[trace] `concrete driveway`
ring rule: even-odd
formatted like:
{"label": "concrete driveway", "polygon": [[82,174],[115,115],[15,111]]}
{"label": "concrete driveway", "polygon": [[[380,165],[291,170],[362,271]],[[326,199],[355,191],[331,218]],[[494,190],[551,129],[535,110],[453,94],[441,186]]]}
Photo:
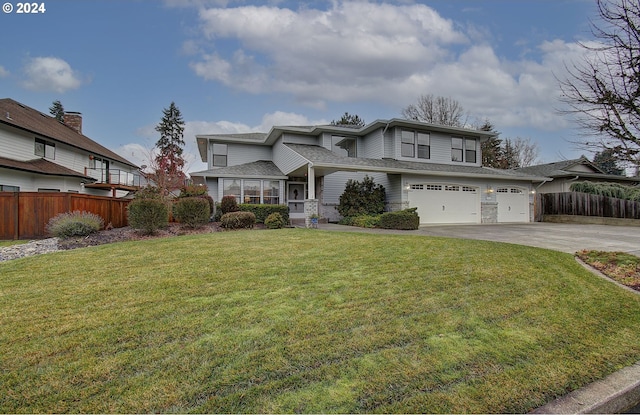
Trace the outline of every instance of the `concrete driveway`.
{"label": "concrete driveway", "polygon": [[572,224],[542,223],[525,223],[521,224],[488,224],[466,225],[424,225],[415,231],[397,231],[371,230],[331,224],[323,224],[318,227],[322,229],[350,231],[361,231],[379,233],[391,233],[438,236],[504,242],[544,248],[570,253],[585,249],[628,252],[640,256],[640,228],[636,227]]}

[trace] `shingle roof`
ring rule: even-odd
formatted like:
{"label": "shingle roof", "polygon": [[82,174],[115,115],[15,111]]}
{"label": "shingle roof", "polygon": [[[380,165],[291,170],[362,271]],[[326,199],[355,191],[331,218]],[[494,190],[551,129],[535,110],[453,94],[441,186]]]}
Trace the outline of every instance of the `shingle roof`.
{"label": "shingle roof", "polygon": [[91,153],[137,168],[137,166],[129,161],[84,135],[77,132],[70,127],[58,121],[54,118],[9,98],[0,99],[0,124],[6,124],[71,146],[76,148],[85,150]]}
{"label": "shingle roof", "polygon": [[274,178],[286,179],[287,178],[277,167],[273,162],[261,160],[259,161],[233,166],[223,167],[211,169],[204,171],[190,173],[191,176],[216,177],[239,177]]}
{"label": "shingle roof", "polygon": [[338,155],[327,149],[319,146],[287,143],[286,146],[290,148],[315,165],[325,167],[334,166],[352,170],[360,169],[364,170],[411,172],[418,174],[426,174],[443,175],[447,174],[483,177],[507,178],[518,180],[543,180],[545,177],[509,170],[505,170],[459,164],[444,164],[404,161],[388,159],[351,158]]}
{"label": "shingle roof", "polygon": [[570,175],[574,175],[577,173],[568,171],[571,167],[581,164],[584,164],[589,166],[595,170],[594,173],[598,173],[603,174],[603,172],[596,166],[583,156],[577,159],[565,160],[521,168],[515,169],[515,171],[532,174],[542,175],[550,177],[554,177]]}
{"label": "shingle roof", "polygon": [[92,182],[96,180],[92,178],[84,175],[78,172],[59,165],[41,158],[27,161],[19,161],[2,157],[0,157],[0,167],[5,168],[47,175],[58,176],[77,177]]}

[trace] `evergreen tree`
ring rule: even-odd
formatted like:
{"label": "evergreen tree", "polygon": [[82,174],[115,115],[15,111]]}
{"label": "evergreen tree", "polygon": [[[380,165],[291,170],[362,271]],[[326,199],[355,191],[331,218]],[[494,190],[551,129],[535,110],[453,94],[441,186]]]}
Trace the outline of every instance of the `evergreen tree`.
{"label": "evergreen tree", "polygon": [[[481,143],[482,157],[482,166],[496,168],[503,168],[504,162],[504,156],[502,148],[502,140],[495,136]],[[492,123],[487,119],[481,127],[477,128],[482,131],[497,132]]]}
{"label": "evergreen tree", "polygon": [[618,161],[615,154],[614,150],[609,148],[595,154],[593,158],[593,163],[607,174],[617,175],[624,176],[624,170],[618,166]]}
{"label": "evergreen tree", "polygon": [[179,109],[172,101],[168,109],[163,109],[163,116],[159,124],[155,128],[160,134],[160,138],[155,145],[159,152],[154,159],[156,168],[155,175],[159,179],[163,176],[161,181],[167,184],[165,191],[171,191],[181,187],[184,183],[186,176],[183,171],[185,165],[185,161],[182,155],[185,143],[183,137],[185,123]]}
{"label": "evergreen tree", "polygon": [[63,106],[61,102],[57,100],[53,102],[51,107],[49,108],[50,114],[60,122],[64,122],[64,115],[65,111]]}
{"label": "evergreen tree", "polygon": [[361,127],[365,125],[365,121],[357,115],[352,115],[347,112],[346,111],[339,121],[333,120],[330,125],[335,125],[351,127]]}

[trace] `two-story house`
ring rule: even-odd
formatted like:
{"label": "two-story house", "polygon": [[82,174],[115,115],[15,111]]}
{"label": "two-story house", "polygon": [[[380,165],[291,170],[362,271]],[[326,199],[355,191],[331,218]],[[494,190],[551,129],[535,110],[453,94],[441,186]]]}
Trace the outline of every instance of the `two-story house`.
{"label": "two-story house", "polygon": [[82,134],[82,117],[80,113],[72,112],[64,113],[64,123],[9,98],[0,100],[0,191],[25,192],[70,192],[117,197],[124,196],[130,191],[137,189],[140,184],[140,172],[139,167]]}
{"label": "two-story house", "polygon": [[336,207],[349,179],[361,180],[366,174],[385,187],[387,198],[387,209],[391,211],[416,206],[421,223],[473,223],[528,222],[532,219],[534,183],[549,179],[524,173],[481,167],[481,143],[496,133],[437,125],[401,119],[378,120],[359,128],[329,125],[317,126],[275,126],[267,133],[198,135],[196,139],[202,160],[208,164],[208,170],[191,173],[193,179],[207,185],[211,196],[217,201],[230,194],[243,203],[273,203],[289,205],[291,219],[307,220],[314,212],[330,220],[340,219]]}

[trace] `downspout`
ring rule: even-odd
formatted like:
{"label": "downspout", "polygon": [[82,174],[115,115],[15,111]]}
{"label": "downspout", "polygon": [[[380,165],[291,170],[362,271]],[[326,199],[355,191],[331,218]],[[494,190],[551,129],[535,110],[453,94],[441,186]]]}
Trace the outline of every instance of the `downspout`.
{"label": "downspout", "polygon": [[382,133],[382,155],[384,159],[385,153],[385,134],[389,127],[390,123],[390,121],[388,121]]}

